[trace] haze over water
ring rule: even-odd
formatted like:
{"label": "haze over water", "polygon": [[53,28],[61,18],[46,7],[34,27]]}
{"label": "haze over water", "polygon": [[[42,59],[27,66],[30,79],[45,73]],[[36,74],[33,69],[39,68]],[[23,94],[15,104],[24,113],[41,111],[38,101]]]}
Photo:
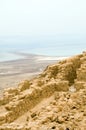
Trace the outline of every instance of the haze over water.
{"label": "haze over water", "polygon": [[84,0],[64,0],[59,0],[61,1],[55,0],[42,0],[44,1],[36,0],[30,0],[32,1],[24,0],[14,0],[16,1],[8,0],[2,0],[4,1],[0,1],[0,59],[3,60],[17,59],[21,58],[21,56],[13,54],[9,54],[6,52],[23,52],[27,53],[43,55],[56,56],[68,56],[75,55],[82,52],[86,50],[86,9],[85,4],[86,6],[86,1]]}
{"label": "haze over water", "polygon": [[20,53],[24,52],[22,53],[35,54],[42,55],[51,56],[64,57],[68,56],[67,57],[78,54],[85,50],[86,46],[86,44],[76,43],[69,43],[71,44],[65,43],[50,43],[52,44],[48,43],[46,44],[36,43],[36,40],[35,43],[27,44],[28,43],[22,44],[19,45],[19,47],[16,43],[14,44],[7,44],[1,47],[0,48],[0,61],[11,60],[23,58],[23,57],[17,54],[14,53],[17,52],[22,52]]}

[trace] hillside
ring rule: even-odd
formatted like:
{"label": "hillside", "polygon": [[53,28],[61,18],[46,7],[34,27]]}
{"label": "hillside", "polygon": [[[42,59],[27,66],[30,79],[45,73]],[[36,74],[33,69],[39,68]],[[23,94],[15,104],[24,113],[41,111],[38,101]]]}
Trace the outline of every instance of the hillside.
{"label": "hillside", "polygon": [[3,96],[0,100],[0,130],[54,130],[52,129],[59,130],[86,130],[86,51],[81,54],[67,59],[56,63],[56,64],[48,66],[40,75],[30,80],[26,80],[21,83],[15,88],[10,88],[4,91]]}
{"label": "hillside", "polygon": [[23,80],[27,80],[32,78],[39,74],[44,70],[46,66],[54,63],[58,61],[59,59],[60,58],[65,58],[63,57],[59,57],[49,56],[40,55],[32,54],[14,52],[14,53],[11,54],[17,55],[23,57],[23,59],[19,59],[15,60],[4,61],[0,62],[0,96],[1,96],[4,89],[9,87],[9,86],[13,87],[18,86],[19,82],[22,82]]}

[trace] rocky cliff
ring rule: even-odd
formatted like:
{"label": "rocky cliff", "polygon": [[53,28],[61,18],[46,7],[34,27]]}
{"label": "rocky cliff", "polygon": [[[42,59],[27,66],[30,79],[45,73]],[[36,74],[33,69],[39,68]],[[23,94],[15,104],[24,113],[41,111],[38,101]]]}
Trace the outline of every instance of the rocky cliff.
{"label": "rocky cliff", "polygon": [[28,80],[24,81],[17,86],[19,87],[14,88],[10,88],[4,91],[3,96],[0,100],[0,130],[54,130],[52,129],[59,130],[86,130],[86,52],[83,52],[82,54],[66,59],[55,64],[47,67],[42,74],[41,73],[38,77],[31,79],[33,80]]}

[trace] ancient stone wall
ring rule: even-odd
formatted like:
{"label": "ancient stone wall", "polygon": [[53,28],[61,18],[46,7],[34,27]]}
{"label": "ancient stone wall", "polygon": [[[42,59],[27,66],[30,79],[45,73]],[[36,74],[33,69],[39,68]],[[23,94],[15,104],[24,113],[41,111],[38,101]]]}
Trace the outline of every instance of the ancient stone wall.
{"label": "ancient stone wall", "polygon": [[[54,94],[54,92],[69,92],[69,89],[71,85],[74,85],[77,91],[81,89],[86,89],[86,53],[82,53],[84,54],[78,55],[73,57],[59,62],[54,65],[48,66],[43,73],[36,78],[35,78],[30,81],[26,80],[19,84],[17,88],[10,88],[5,91],[2,98],[0,100],[0,107],[3,108],[3,113],[0,114],[0,125],[5,124],[3,123],[8,123],[12,122],[19,117],[25,113],[33,108],[45,98],[47,98]],[[11,128],[7,128],[6,126],[6,130],[11,130]],[[2,130],[4,130],[5,127],[4,126]]]}

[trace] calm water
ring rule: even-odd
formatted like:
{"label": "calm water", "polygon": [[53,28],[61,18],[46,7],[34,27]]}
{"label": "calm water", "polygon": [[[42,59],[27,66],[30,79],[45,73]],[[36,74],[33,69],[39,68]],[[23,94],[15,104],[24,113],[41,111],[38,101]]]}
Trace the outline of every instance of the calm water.
{"label": "calm water", "polygon": [[[0,45],[0,61],[5,61],[19,59],[24,57],[13,53],[11,52],[22,52],[34,54],[44,55],[53,56],[61,56],[59,57],[63,56],[61,57],[66,56],[70,56],[75,55],[81,53],[86,50],[86,44],[84,43],[51,43],[53,44],[49,43],[45,44],[37,43],[33,43],[29,44],[28,43],[24,44],[6,44],[6,45],[4,44]],[[10,52],[12,53],[9,53]]]}
{"label": "calm water", "polygon": [[0,52],[0,62],[5,61],[17,60],[18,59],[24,58],[24,57],[13,53],[7,52]]}

